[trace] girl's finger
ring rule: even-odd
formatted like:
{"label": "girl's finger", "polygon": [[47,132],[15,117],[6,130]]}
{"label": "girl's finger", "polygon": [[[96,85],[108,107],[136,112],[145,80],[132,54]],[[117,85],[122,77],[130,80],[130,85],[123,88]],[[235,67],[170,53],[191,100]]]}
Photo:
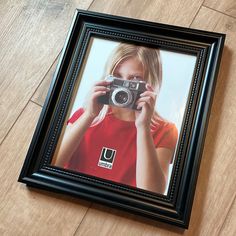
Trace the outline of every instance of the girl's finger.
{"label": "girl's finger", "polygon": [[150,91],[147,91],[143,92],[141,95],[140,93],[140,97],[150,96],[154,99],[156,99],[157,95],[155,92]]}
{"label": "girl's finger", "polygon": [[146,98],[148,99],[138,100],[139,101],[135,104],[138,106],[145,106],[147,103],[147,106],[151,109],[153,109],[153,105],[150,99]]}
{"label": "girl's finger", "polygon": [[145,103],[143,102],[141,102],[137,104],[137,108],[141,113],[141,109],[144,107]]}
{"label": "girl's finger", "polygon": [[93,99],[99,98],[98,97],[106,94],[106,91],[96,91],[98,92],[94,92],[92,96]]}
{"label": "girl's finger", "polygon": [[153,107],[155,103],[155,101],[152,97],[148,96],[147,97],[143,97],[138,99],[137,103],[144,102],[148,103],[150,107]]}
{"label": "girl's finger", "polygon": [[95,86],[93,89],[94,92],[101,91],[109,91],[110,89],[104,86]]}
{"label": "girl's finger", "polygon": [[150,84],[146,84],[146,88],[149,92],[150,91],[154,92],[154,90],[152,86]]}
{"label": "girl's finger", "polygon": [[112,82],[110,81],[102,80],[97,82],[93,85],[98,86],[106,86],[110,84]]}

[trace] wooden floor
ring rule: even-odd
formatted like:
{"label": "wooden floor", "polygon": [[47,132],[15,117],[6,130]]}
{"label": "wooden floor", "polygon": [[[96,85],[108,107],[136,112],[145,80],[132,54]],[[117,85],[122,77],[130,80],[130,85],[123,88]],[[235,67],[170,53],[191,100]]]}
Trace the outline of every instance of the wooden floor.
{"label": "wooden floor", "polygon": [[[236,189],[236,75],[236,0],[231,0],[130,0],[82,0],[78,1],[60,0],[49,1],[37,0],[32,1],[26,0],[13,1],[9,0],[0,1],[0,150],[0,235],[129,235],[226,235],[236,235],[236,205],[235,201]],[[52,76],[58,56],[62,48],[75,8],[84,9],[164,23],[206,30],[227,33],[225,48],[211,113],[193,207],[189,230],[184,231],[174,227],[86,201],[69,197],[28,188],[23,184],[18,183],[17,179],[33,134]]]}

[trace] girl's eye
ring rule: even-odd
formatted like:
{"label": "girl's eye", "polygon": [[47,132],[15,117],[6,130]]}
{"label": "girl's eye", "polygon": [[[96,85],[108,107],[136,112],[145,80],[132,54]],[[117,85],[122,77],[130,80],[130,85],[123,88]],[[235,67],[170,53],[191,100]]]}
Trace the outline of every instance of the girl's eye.
{"label": "girl's eye", "polygon": [[129,79],[134,80],[141,80],[143,79],[139,76],[133,76]]}
{"label": "girl's eye", "polygon": [[121,75],[118,73],[113,73],[113,76],[119,78],[121,78]]}

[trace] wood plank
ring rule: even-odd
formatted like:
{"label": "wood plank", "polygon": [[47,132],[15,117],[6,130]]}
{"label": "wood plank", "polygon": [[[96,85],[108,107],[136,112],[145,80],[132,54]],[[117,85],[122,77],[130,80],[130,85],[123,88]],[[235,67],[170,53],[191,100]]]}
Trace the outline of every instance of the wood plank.
{"label": "wood plank", "polygon": [[[0,200],[0,235],[72,235],[77,227],[76,235],[183,235],[234,235],[235,229],[235,186],[235,135],[236,121],[235,102],[236,82],[234,78],[236,68],[235,27],[236,20],[206,8],[202,7],[192,25],[195,28],[219,31],[227,33],[226,47],[224,52],[223,61],[214,99],[206,140],[190,225],[190,229],[184,232],[172,226],[153,221],[121,211],[94,204],[82,222],[81,221],[89,204],[88,202],[41,191],[31,190],[16,182],[40,111],[39,107],[30,102],[0,147],[0,166],[1,191]],[[0,96],[0,109],[1,115],[0,136],[4,137],[30,98],[61,49],[64,40],[57,29],[52,44],[48,43],[43,44],[47,37],[53,27],[59,27],[62,33],[66,31],[71,19],[66,13],[73,3],[69,3],[63,9],[61,14],[53,5],[45,7],[45,3],[37,2],[30,7],[26,7],[23,1],[15,7],[10,1],[0,7],[0,14],[2,20],[2,12],[6,14],[4,20],[0,22],[0,65],[7,65],[7,68],[1,67],[0,76],[0,94],[7,88],[8,92]],[[153,2],[149,1],[150,6],[146,6],[146,1],[141,2],[115,1],[95,1],[91,8],[93,10],[155,21],[173,24],[181,24],[187,27],[191,20],[188,14],[184,15],[185,9],[180,10],[177,16],[173,13],[175,8],[181,4],[187,8],[195,4],[178,1]],[[39,89],[31,100],[42,105],[45,95]],[[48,89],[51,69],[40,87]],[[44,39],[38,39],[37,31],[41,31],[40,35],[45,31]],[[18,62],[23,57],[21,67]],[[44,29],[48,24],[50,30]],[[194,16],[189,9],[190,17]],[[28,25],[31,21],[33,29]],[[39,48],[42,55],[37,54]],[[60,25],[68,24],[65,28]],[[33,58],[28,58],[30,53]],[[23,3],[25,9],[21,8]],[[31,38],[36,43],[31,42]],[[57,47],[57,43],[62,45]],[[9,68],[13,68],[12,72]]]}
{"label": "wood plank", "polygon": [[[189,230],[183,232],[172,226],[156,222],[136,216],[120,211],[105,208],[99,205],[93,205],[89,210],[77,231],[75,235],[93,235],[93,233],[98,232],[102,235],[122,235],[128,232],[131,235],[177,235],[181,234],[186,235],[218,235],[227,215],[235,195],[235,185],[236,179],[235,172],[236,164],[234,160],[236,152],[235,144],[236,140],[234,133],[236,129],[236,115],[235,100],[236,86],[234,76],[236,72],[236,62],[235,49],[236,34],[234,28],[236,24],[235,19],[226,16],[206,8],[202,7],[191,27],[208,30],[223,32],[227,33],[226,47],[224,52],[220,74],[217,86],[208,128],[202,160],[192,213]],[[116,14],[117,12],[116,8],[112,5]],[[236,227],[231,225],[231,229]]]}
{"label": "wood plank", "polygon": [[[0,87],[0,106],[1,110],[0,123],[0,144],[4,137],[32,95],[61,49],[65,40],[67,32],[73,16],[76,7],[84,9],[88,8],[93,0],[75,1],[62,1],[60,0],[51,2],[38,0],[34,1],[22,1],[21,4],[17,4],[18,8],[13,7],[12,14],[3,14],[4,20],[0,21],[2,32],[0,39],[0,63],[1,67],[0,76],[1,80]],[[9,0],[4,8],[4,11],[11,11],[13,4]],[[10,23],[7,25],[8,19]]]}
{"label": "wood plank", "polygon": [[225,1],[219,0],[205,0],[203,5],[205,6],[221,12],[231,16],[234,17],[236,17],[236,1],[234,0],[229,0]]}
{"label": "wood plank", "polygon": [[36,91],[31,99],[34,102],[40,105],[41,106],[43,106],[45,100],[48,92],[49,87],[53,77],[60,55],[61,54],[59,54],[54,62],[47,73],[43,79],[42,83],[40,85]]}
{"label": "wood plank", "polygon": [[192,21],[198,10],[202,4],[204,0],[187,1],[189,0],[148,0],[150,1],[138,0],[134,1],[126,0],[121,1],[119,0],[108,1],[104,0],[95,0],[92,4],[89,9],[90,10],[118,15],[140,19],[152,21],[161,23],[178,25],[180,26],[184,26],[188,27]]}
{"label": "wood plank", "polygon": [[22,8],[25,3],[23,0],[14,2],[14,3],[10,0],[0,1],[0,16],[1,20],[0,25],[0,36],[1,40],[4,40],[4,36],[9,29],[12,25],[15,20],[17,19],[20,14],[22,10]]}
{"label": "wood plank", "polygon": [[236,222],[236,202],[234,198],[234,201],[232,205],[232,208],[230,210],[229,214],[228,214],[223,226],[220,232],[220,236],[226,236],[224,235],[231,236],[235,236],[236,234],[236,226],[235,228]]}
{"label": "wood plank", "polygon": [[0,235],[72,235],[81,221],[90,203],[85,201],[43,191],[28,188],[23,184],[17,182],[18,177],[31,139],[41,110],[41,107],[30,102],[25,109],[2,144],[0,148],[1,157],[0,162],[0,166],[5,168],[0,168],[1,189],[0,202]]}

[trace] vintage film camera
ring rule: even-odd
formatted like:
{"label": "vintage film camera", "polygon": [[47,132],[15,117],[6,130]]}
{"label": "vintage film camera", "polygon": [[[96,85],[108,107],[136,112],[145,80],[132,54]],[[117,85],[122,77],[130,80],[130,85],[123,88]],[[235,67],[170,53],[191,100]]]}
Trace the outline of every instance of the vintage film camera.
{"label": "vintage film camera", "polygon": [[141,93],[142,93],[147,90],[146,89],[146,84],[144,81],[134,80],[124,80],[110,75],[106,77],[107,82],[108,81],[112,81],[110,85],[109,84],[110,91],[108,92],[104,95],[99,97],[98,100],[100,103],[105,104],[111,105],[119,107],[133,109],[137,110],[136,102],[139,98]]}

